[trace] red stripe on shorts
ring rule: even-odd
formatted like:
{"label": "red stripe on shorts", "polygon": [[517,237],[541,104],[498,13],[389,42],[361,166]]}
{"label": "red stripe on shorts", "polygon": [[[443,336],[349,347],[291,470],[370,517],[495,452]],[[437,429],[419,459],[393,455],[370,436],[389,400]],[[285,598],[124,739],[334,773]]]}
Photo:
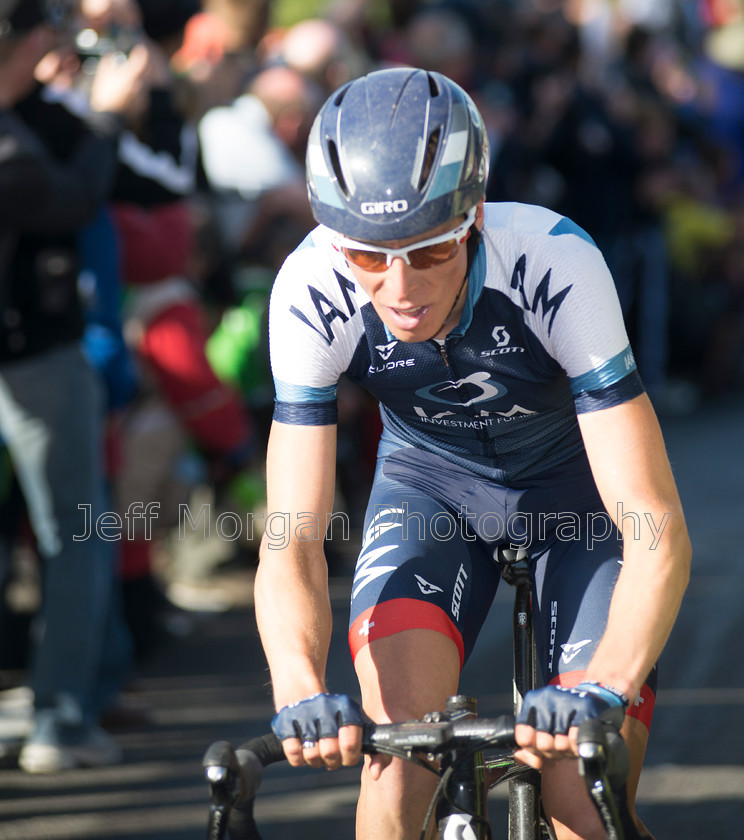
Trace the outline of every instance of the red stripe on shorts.
{"label": "red stripe on shorts", "polygon": [[[631,704],[626,713],[629,716],[639,720],[650,730],[651,723],[655,704],[655,694],[645,682],[641,687],[639,695],[635,702]],[[560,685],[566,687],[574,687],[583,681],[586,675],[586,671],[573,671],[560,674],[549,683],[552,685]]]}
{"label": "red stripe on shorts", "polygon": [[360,614],[351,627],[349,634],[349,644],[354,660],[360,649],[371,641],[389,636],[409,629],[428,629],[439,632],[453,640],[459,651],[461,668],[464,662],[464,647],[462,637],[456,626],[442,609],[430,603],[407,598],[399,598],[377,604]]}

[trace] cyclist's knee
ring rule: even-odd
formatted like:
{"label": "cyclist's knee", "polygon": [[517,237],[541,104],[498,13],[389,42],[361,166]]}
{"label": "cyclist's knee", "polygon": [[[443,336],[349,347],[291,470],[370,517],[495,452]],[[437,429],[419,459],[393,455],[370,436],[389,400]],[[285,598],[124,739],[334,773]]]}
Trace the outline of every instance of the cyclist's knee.
{"label": "cyclist's knee", "polygon": [[359,836],[365,838],[383,837],[387,840],[419,836],[423,822],[436,782],[436,777],[426,770],[399,759],[394,759],[375,780],[369,773],[370,760],[366,757],[363,773],[358,815]]}
{"label": "cyclist's knee", "polygon": [[361,689],[364,709],[376,722],[396,722],[420,717],[429,712],[443,710],[448,696],[456,693],[459,679],[460,661],[456,646],[448,637],[432,630],[416,629],[381,638],[361,649],[356,656],[355,665]]}
{"label": "cyclist's knee", "polygon": [[556,840],[606,840],[606,832],[595,812],[588,809],[577,808],[573,809],[561,808],[561,814],[557,815],[549,812],[546,807],[546,814],[551,822]]}

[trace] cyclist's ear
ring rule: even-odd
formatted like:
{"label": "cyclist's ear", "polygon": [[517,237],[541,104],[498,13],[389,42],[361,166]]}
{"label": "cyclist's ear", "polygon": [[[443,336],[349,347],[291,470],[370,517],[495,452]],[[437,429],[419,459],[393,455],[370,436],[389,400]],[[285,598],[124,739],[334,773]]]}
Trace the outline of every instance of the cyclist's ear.
{"label": "cyclist's ear", "polygon": [[480,231],[482,230],[484,223],[484,205],[485,199],[481,199],[478,204],[476,210],[476,215],[474,223],[475,227]]}

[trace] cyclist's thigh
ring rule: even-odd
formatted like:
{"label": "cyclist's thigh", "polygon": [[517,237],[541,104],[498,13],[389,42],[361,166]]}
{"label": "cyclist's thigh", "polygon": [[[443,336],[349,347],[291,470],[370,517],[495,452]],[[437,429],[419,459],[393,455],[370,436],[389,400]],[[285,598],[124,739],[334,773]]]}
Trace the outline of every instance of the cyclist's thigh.
{"label": "cyclist's thigh", "polygon": [[369,643],[411,630],[433,631],[447,638],[457,650],[460,667],[467,660],[493,599],[500,576],[488,549],[461,528],[462,523],[446,506],[423,492],[386,477],[378,470],[368,508],[364,540],[356,568],[352,588],[349,642],[354,658]]}
{"label": "cyclist's thigh", "polygon": [[546,683],[570,680],[571,672],[583,672],[591,658],[605,629],[611,598],[621,566],[622,554],[622,543],[613,532],[610,537],[589,547],[584,541],[584,528],[580,538],[567,540],[556,539],[538,560],[535,571],[537,598],[535,613],[535,635],[538,657]]}
{"label": "cyclist's thigh", "polygon": [[[582,682],[587,667],[605,630],[610,603],[622,562],[622,540],[607,518],[607,536],[600,540],[589,539],[586,514],[579,519],[585,525],[575,533],[579,539],[555,539],[550,546],[536,561],[535,638],[543,682],[571,686]],[[562,833],[567,825],[580,836],[603,836],[595,810],[591,804],[575,762],[558,761],[548,763],[542,772],[543,798],[546,811],[554,820],[558,837],[575,835]],[[643,761],[655,698],[656,672],[654,668],[642,687],[640,696],[628,711],[623,731],[630,753],[630,770],[628,778],[629,802],[633,800]],[[604,533],[604,528],[597,528],[594,533]]]}

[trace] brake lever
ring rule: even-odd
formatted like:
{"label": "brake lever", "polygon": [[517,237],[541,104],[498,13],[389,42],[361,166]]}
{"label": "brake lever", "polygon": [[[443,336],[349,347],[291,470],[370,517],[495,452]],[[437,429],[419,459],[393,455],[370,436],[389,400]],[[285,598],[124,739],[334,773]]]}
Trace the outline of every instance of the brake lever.
{"label": "brake lever", "polygon": [[625,840],[626,834],[624,826],[625,822],[617,803],[625,801],[627,776],[629,768],[629,754],[623,739],[615,728],[595,719],[580,724],[578,736],[579,762],[579,771],[584,779],[590,796],[604,825],[608,840]]}
{"label": "brake lever", "polygon": [[210,806],[207,830],[207,840],[225,840],[231,810],[242,797],[242,776],[235,750],[230,743],[223,741],[212,743],[205,754],[202,762],[210,791]]}

